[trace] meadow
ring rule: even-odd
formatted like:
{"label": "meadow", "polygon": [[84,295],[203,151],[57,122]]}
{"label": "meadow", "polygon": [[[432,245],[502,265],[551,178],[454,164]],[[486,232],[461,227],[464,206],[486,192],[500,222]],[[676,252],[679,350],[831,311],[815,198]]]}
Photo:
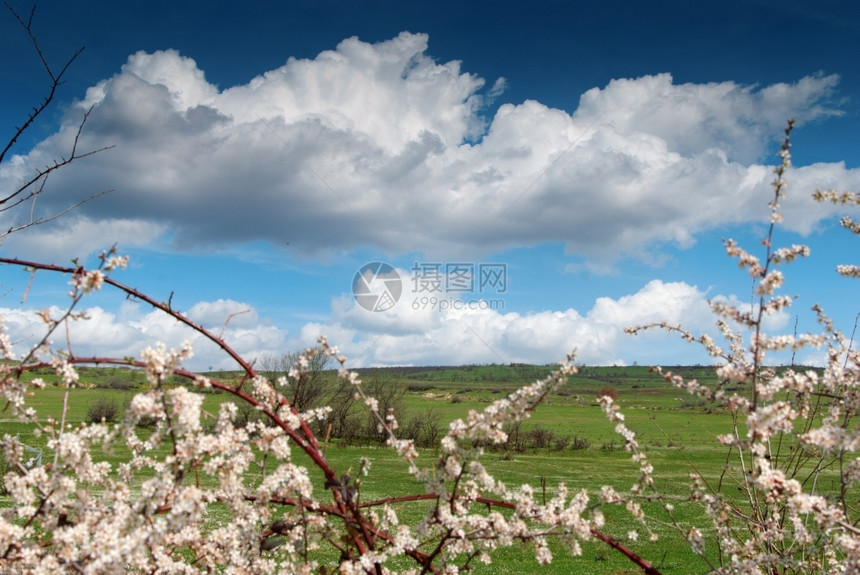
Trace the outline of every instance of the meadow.
{"label": "meadow", "polygon": [[[491,474],[508,485],[531,484],[542,499],[551,498],[557,485],[564,482],[572,492],[585,489],[594,494],[604,485],[613,485],[620,490],[635,483],[638,469],[596,400],[599,394],[612,393],[653,464],[657,490],[670,500],[676,500],[675,520],[697,526],[707,523],[701,506],[683,501],[690,496],[689,475],[693,469],[716,482],[727,458],[727,451],[714,440],[718,434],[731,432],[732,415],[709,405],[673,385],[646,366],[581,367],[560,389],[546,400],[518,430],[523,439],[487,451],[481,460]],[[362,378],[379,378],[402,389],[405,414],[434,412],[445,431],[450,423],[549,373],[552,367],[515,364],[449,367],[363,369]],[[648,530],[660,537],[656,541],[623,509],[606,508],[606,532],[625,543],[664,573],[704,572],[706,566],[672,525],[661,522],[661,505],[651,504]],[[403,459],[390,447],[364,442],[359,445],[330,437],[323,450],[332,468],[354,474],[362,457],[371,460],[370,474],[361,481],[359,498],[364,502],[419,493],[423,487],[407,471]],[[476,573],[519,573],[533,569],[541,573],[612,573],[637,572],[626,558],[598,540],[584,545],[582,557],[570,557],[555,540],[549,544],[556,558],[549,566],[537,566],[530,546],[499,549],[489,566],[475,564]],[[86,421],[92,404],[107,400],[124,409],[134,394],[148,387],[141,371],[126,368],[86,367],[80,369],[80,385],[71,392],[65,421],[75,427]],[[65,391],[52,371],[36,374],[47,380],[47,387],[33,395],[28,403],[44,416],[60,419]],[[34,435],[32,425],[2,418],[0,434],[17,435],[24,444],[43,449],[45,438]],[[706,366],[671,367],[672,371],[710,386],[717,382],[713,368]],[[414,502],[395,505],[403,523],[417,523],[429,505]],[[324,501],[325,479],[298,449],[294,451],[294,461],[310,468],[315,491]],[[94,455],[115,464],[129,459],[128,449],[121,445]],[[216,414],[227,393],[205,393],[203,413]],[[430,468],[439,448],[420,449],[417,465]],[[210,523],[217,524],[226,511],[215,504],[209,511]],[[240,373],[214,372],[207,375],[234,382]],[[214,480],[198,473],[187,481],[215,484]],[[534,430],[543,430],[544,442],[535,447]],[[336,373],[328,370],[321,375],[334,384]],[[637,541],[626,540],[631,529],[641,533]],[[166,386],[183,385],[175,375]],[[5,495],[0,500],[2,507],[12,504]],[[262,478],[264,470],[254,471]]]}

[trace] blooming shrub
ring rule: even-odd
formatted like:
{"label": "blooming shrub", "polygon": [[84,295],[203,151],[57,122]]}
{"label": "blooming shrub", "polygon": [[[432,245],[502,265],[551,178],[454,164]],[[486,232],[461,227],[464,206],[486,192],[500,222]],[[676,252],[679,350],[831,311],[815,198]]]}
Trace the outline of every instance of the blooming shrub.
{"label": "blooming shrub", "polygon": [[[776,248],[772,245],[775,227],[781,220],[779,205],[786,191],[786,173],[790,166],[790,133],[794,122],[789,122],[780,152],[781,164],[776,168],[769,231],[763,242],[765,253],[762,259],[746,251],[731,240],[725,241],[725,250],[754,280],[758,304],[746,309],[716,301],[711,304],[727,347],[721,347],[707,335],[695,336],[679,327],[662,324],[630,328],[631,334],[655,327],[677,332],[684,338],[701,345],[720,363],[716,370],[719,382],[713,389],[671,373],[662,373],[666,380],[711,405],[730,411],[734,424],[730,432],[716,438],[728,451],[720,477],[706,477],[692,469],[690,500],[702,504],[712,522],[718,554],[716,563],[703,552],[705,542],[700,529],[689,529],[686,536],[693,548],[717,573],[847,573],[860,571],[860,515],[856,506],[858,481],[860,477],[860,433],[853,419],[860,404],[860,354],[818,306],[813,307],[822,330],[820,334],[768,335],[762,330],[765,318],[790,306],[792,298],[776,293],[784,278],[778,267],[810,254],[805,245]],[[827,361],[823,372],[790,368],[779,372],[765,363],[768,353],[812,346],[827,349]],[[652,469],[616,406],[604,399],[603,406],[639,462],[641,474],[637,487],[659,500],[661,495],[652,489]],[[860,194],[815,191],[814,198],[849,205],[860,205]],[[836,271],[843,276],[858,277],[856,265],[839,265]],[[856,235],[860,229],[848,216],[840,224]],[[672,522],[671,504],[665,504]]]}

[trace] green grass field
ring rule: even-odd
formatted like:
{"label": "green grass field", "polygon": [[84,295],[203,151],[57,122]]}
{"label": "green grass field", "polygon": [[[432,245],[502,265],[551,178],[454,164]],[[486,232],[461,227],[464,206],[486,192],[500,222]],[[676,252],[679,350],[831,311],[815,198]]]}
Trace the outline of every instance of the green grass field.
{"label": "green grass field", "polygon": [[[644,367],[586,367],[544,403],[522,427],[523,432],[537,427],[585,441],[589,447],[579,449],[550,447],[517,451],[506,449],[486,452],[482,461],[490,472],[510,486],[528,483],[551,497],[555,486],[564,481],[573,492],[583,488],[594,491],[609,483],[622,492],[635,482],[638,470],[596,402],[597,392],[610,386],[617,394],[617,401],[654,466],[658,490],[665,495],[689,495],[689,473],[694,468],[707,477],[716,477],[727,456],[714,437],[731,429],[731,417],[726,412],[712,412]],[[513,390],[548,373],[550,366],[512,366],[368,370],[362,377],[383,376],[406,385],[404,401],[407,412],[432,410],[439,415],[444,429],[451,420],[465,416],[469,409],[479,410]],[[574,559],[556,545],[552,548],[556,557],[551,566],[538,567],[529,549],[515,548],[496,553],[492,566],[475,566],[478,573],[521,573],[531,569],[538,573],[637,573],[631,562],[599,541],[584,545],[584,555]],[[362,455],[372,460],[371,472],[362,485],[362,502],[423,491],[394,452],[384,447],[343,445],[334,440],[326,447],[326,456],[338,470],[357,469]],[[705,572],[707,568],[673,527],[658,521],[648,525],[661,538],[651,543],[646,532],[622,510],[606,509],[606,532],[624,541],[629,530],[638,528],[641,539],[628,545],[667,573]],[[126,369],[91,368],[82,370],[81,387],[71,391],[66,421],[75,424],[85,421],[90,404],[101,398],[108,398],[123,406],[144,383],[142,374]],[[48,387],[32,396],[30,403],[42,415],[60,419],[64,392],[47,374]],[[34,437],[32,426],[7,419],[0,420],[0,433],[16,435],[27,445],[44,448],[44,438]],[[706,526],[700,506],[679,502],[674,515],[684,525]],[[706,384],[714,384],[712,370],[705,367],[686,367],[673,370]],[[204,409],[213,414],[227,395],[211,393],[205,395]],[[405,521],[416,520],[424,514],[421,504],[399,509]],[[121,446],[102,456],[115,463],[128,456]],[[418,462],[430,467],[435,456],[434,449],[423,449]],[[322,477],[314,477],[318,494],[324,492]],[[653,516],[659,519],[661,512],[655,503]],[[0,497],[0,505],[9,505],[8,499]],[[300,462],[302,454],[293,452]]]}

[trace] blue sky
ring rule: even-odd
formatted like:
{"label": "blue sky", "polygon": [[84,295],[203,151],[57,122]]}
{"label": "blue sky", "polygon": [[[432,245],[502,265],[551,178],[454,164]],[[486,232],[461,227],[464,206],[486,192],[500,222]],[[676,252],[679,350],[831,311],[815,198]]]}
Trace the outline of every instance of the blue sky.
{"label": "blue sky", "polygon": [[[52,109],[12,151],[17,155],[0,168],[0,190],[66,151],[83,109],[94,108],[81,140],[86,147],[115,146],[54,176],[35,211],[48,214],[96,191],[114,190],[60,220],[10,236],[0,248],[4,255],[63,263],[76,256],[86,260],[114,243],[133,260],[117,278],[173,305],[219,332],[245,356],[261,358],[308,345],[322,332],[359,366],[529,362],[553,363],[575,347],[584,363],[690,364],[709,361],[703,353],[671,336],[625,336],[625,325],[662,320],[681,321],[694,332],[715,332],[707,299],[750,301],[750,279],[725,256],[721,238],[734,238],[754,251],[765,233],[775,148],[787,117],[795,117],[794,164],[777,244],[808,243],[813,257],[787,268],[785,293],[801,295],[791,311],[768,322],[771,333],[815,328],[810,306],[818,301],[849,334],[858,310],[857,285],[832,272],[837,263],[857,263],[857,242],[837,226],[840,211],[810,201],[815,187],[857,191],[860,186],[860,69],[860,18],[851,2],[599,2],[402,3],[40,2],[34,24],[48,58],[57,63],[84,44]],[[109,290],[87,301],[90,322],[75,326],[75,353],[130,355],[158,340],[177,346],[188,335],[163,318]],[[17,56],[0,61],[0,125],[8,135],[45,92],[45,76],[16,21],[0,16],[0,51]],[[64,280],[39,273],[22,304],[27,277],[17,269],[3,268],[0,310],[21,347],[37,333],[34,310],[63,303]],[[213,349],[200,345],[193,367],[228,367]],[[373,261],[392,266],[389,276],[355,275]],[[401,282],[395,306],[385,297],[395,275]],[[3,227],[28,216],[0,214]],[[355,299],[355,285],[370,291]],[[30,5],[11,3],[22,15]]]}

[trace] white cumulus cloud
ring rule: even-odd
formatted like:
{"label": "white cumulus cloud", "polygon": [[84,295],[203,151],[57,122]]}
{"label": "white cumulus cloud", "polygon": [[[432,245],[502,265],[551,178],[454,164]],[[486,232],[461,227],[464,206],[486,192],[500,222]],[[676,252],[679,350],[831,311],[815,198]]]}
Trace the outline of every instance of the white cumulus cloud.
{"label": "white cumulus cloud", "polygon": [[[484,80],[463,70],[458,61],[439,63],[430,56],[427,35],[406,33],[374,45],[352,37],[313,59],[292,59],[242,85],[222,88],[210,84],[191,56],[171,50],[133,54],[115,76],[96,83],[66,117],[59,131],[25,155],[17,156],[0,171],[0,191],[8,191],[34,170],[69,151],[83,110],[93,107],[80,143],[83,149],[115,146],[54,175],[35,212],[47,215],[97,191],[116,190],[81,207],[76,217],[24,232],[4,246],[8,254],[54,260],[83,255],[100,247],[166,242],[175,250],[226,248],[260,240],[285,247],[301,257],[315,257],[372,246],[391,254],[418,253],[446,256],[499,252],[509,247],[555,242],[598,266],[625,256],[653,257],[663,244],[691,245],[700,231],[765,218],[772,174],[761,162],[789,116],[803,123],[839,113],[830,103],[839,87],[837,76],[817,75],[759,88],[728,82],[677,84],[669,74],[615,80],[585,93],[573,114],[533,101],[502,104],[492,116],[486,102],[502,97],[503,79],[486,86]],[[795,192],[785,203],[788,228],[807,233],[832,214],[830,207],[813,205],[807,194],[824,178],[843,190],[858,188],[860,171],[835,163],[803,167],[792,176]],[[7,226],[25,215],[5,213],[0,224]]]}
{"label": "white cumulus cloud", "polygon": [[[158,310],[147,311],[135,303],[125,302],[117,312],[111,312],[95,305],[81,310],[86,318],[68,322],[69,339],[73,342],[73,352],[78,357],[139,358],[142,348],[162,342],[169,348],[180,348],[186,340],[192,341],[195,356],[186,364],[193,369],[204,370],[210,367],[238,369],[238,365],[219,349],[216,345],[177,320]],[[198,302],[185,315],[215,335],[221,337],[244,358],[249,361],[269,355],[279,355],[284,352],[285,332],[266,318],[260,318],[253,306],[231,300],[219,300],[212,302]],[[46,330],[36,310],[24,308],[0,308],[0,317],[19,357],[26,353],[44,337]],[[53,336],[54,349],[62,349],[65,338],[65,327]],[[52,317],[59,317],[63,311],[54,306],[47,309]]]}
{"label": "white cumulus cloud", "polygon": [[603,297],[596,300],[590,310],[583,312],[573,309],[561,311],[509,312],[484,300],[447,302],[443,305],[413,307],[408,298],[400,300],[396,306],[384,312],[370,312],[357,305],[350,299],[336,299],[331,318],[326,322],[308,323],[289,343],[296,348],[311,345],[319,335],[324,335],[358,365],[447,365],[520,362],[544,364],[558,362],[575,349],[578,360],[590,364],[624,363],[624,358],[637,357],[641,361],[654,363],[687,354],[693,363],[706,360],[704,354],[674,335],[656,332],[634,337],[624,333],[626,327],[666,320],[676,324],[683,316],[685,325],[691,330],[713,332],[714,318],[708,306],[706,293],[686,283],[652,280],[635,293],[616,299]]}
{"label": "white cumulus cloud", "polygon": [[[444,305],[415,306],[410,298],[401,298],[393,308],[374,313],[359,306],[352,297],[335,298],[329,319],[305,323],[289,334],[249,304],[228,299],[197,302],[184,314],[219,337],[249,362],[314,346],[321,334],[347,356],[351,367],[424,365],[503,364],[514,362],[541,364],[557,363],[574,350],[578,361],[593,365],[623,364],[637,361],[642,364],[708,364],[713,361],[700,346],[682,341],[678,334],[655,328],[635,336],[625,333],[625,328],[654,323],[680,324],[695,335],[707,333],[720,340],[708,299],[724,301],[743,309],[749,306],[733,295],[713,295],[688,283],[651,280],[634,293],[615,298],[600,297],[586,310],[569,309],[525,312],[507,311],[487,300],[446,300]],[[69,332],[77,357],[138,357],[142,348],[164,342],[167,347],[179,348],[188,338],[193,342],[195,355],[186,365],[195,370],[215,368],[238,369],[237,365],[214,344],[166,314],[126,300],[115,313],[95,305],[82,310],[87,318],[69,323]],[[19,356],[38,343],[46,331],[36,309],[0,308],[0,316]],[[782,313],[767,319],[764,326],[768,333],[781,333],[788,327],[788,314]],[[62,349],[65,330],[54,336],[54,344]],[[48,310],[57,318],[61,311],[54,306]]]}

